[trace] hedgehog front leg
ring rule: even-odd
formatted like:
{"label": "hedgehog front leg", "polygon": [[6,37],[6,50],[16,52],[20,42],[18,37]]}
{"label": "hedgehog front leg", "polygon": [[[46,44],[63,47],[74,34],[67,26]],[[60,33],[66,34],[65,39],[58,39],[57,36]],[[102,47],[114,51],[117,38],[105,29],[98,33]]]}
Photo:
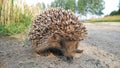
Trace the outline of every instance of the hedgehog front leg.
{"label": "hedgehog front leg", "polygon": [[79,51],[78,46],[79,41],[71,41],[72,46],[71,44],[71,50],[74,50],[71,52],[76,53],[82,53],[83,51],[84,50],[80,50]]}
{"label": "hedgehog front leg", "polygon": [[41,48],[41,43],[39,46],[38,41],[34,40],[32,41],[32,45],[34,52],[42,56],[48,56],[50,53],[48,50],[49,47],[47,45],[42,47]]}
{"label": "hedgehog front leg", "polygon": [[64,41],[65,45],[64,44],[65,51],[64,52],[65,60],[69,61],[70,63],[72,61],[75,54],[76,53],[82,53],[84,51],[82,50],[77,49],[78,47],[78,45],[79,41],[71,41],[67,40],[69,41]]}
{"label": "hedgehog front leg", "polygon": [[49,47],[45,47],[47,48],[41,48],[43,49],[36,50],[36,53],[42,56],[46,56],[50,55]]}
{"label": "hedgehog front leg", "polygon": [[78,44],[79,42],[78,40],[76,45],[75,46],[75,50],[74,48],[73,52],[78,53],[82,53],[84,51],[82,50],[76,49],[78,48]]}
{"label": "hedgehog front leg", "polygon": [[65,45],[67,49],[67,51],[71,53],[71,55],[74,55],[74,53],[82,53],[83,51],[84,50],[80,50],[79,51],[78,46],[79,41],[66,41],[65,44],[67,45]]}

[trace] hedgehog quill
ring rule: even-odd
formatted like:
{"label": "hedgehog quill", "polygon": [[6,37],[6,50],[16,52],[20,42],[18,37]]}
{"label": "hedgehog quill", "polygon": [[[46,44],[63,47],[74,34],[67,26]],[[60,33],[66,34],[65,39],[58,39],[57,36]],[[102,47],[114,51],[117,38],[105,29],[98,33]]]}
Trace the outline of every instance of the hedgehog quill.
{"label": "hedgehog quill", "polygon": [[60,56],[64,57],[68,60],[72,60],[74,56],[75,53],[82,53],[83,50],[79,50],[77,49],[78,45],[79,42],[83,40],[86,36],[87,35],[87,31],[85,27],[82,22],[78,19],[72,11],[61,9],[63,8],[50,8],[52,9],[48,9],[39,14],[32,23],[30,28],[29,35],[29,40],[31,41],[33,48],[37,54],[44,56],[48,56],[51,53],[58,57]]}

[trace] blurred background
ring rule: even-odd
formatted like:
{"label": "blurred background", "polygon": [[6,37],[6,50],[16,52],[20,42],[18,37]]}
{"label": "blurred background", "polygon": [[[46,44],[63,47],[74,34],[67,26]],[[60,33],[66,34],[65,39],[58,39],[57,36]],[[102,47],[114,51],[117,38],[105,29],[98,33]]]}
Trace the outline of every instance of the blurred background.
{"label": "blurred background", "polygon": [[[0,68],[120,68],[120,0],[0,0]],[[28,39],[28,33],[30,25],[31,24],[33,19],[42,11],[52,7],[59,7],[63,8],[67,10],[68,9],[72,10],[84,23],[82,23],[86,26],[88,34],[84,41],[80,41],[80,43],[78,49],[83,50],[83,54],[76,54],[73,62],[72,63],[68,63],[66,62],[51,56],[45,57],[41,57],[34,53],[33,49],[29,40]]]}
{"label": "blurred background", "polygon": [[68,9],[72,10],[80,19],[86,22],[92,22],[90,23],[99,22],[120,22],[120,0],[0,0],[0,35],[10,35],[17,34],[22,32],[26,32],[30,24],[34,17],[42,11],[42,10],[53,7],[59,7],[63,8],[67,10]]}

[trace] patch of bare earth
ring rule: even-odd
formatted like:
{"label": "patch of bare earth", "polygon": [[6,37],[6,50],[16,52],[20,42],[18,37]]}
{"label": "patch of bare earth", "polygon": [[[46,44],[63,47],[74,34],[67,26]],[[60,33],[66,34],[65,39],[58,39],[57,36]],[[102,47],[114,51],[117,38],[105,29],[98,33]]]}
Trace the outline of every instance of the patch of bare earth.
{"label": "patch of bare earth", "polygon": [[86,26],[88,31],[88,36],[84,41],[80,42],[79,47],[79,49],[83,49],[85,51],[81,54],[76,54],[76,57],[72,63],[68,63],[62,60],[55,57],[41,57],[37,55],[33,52],[29,42],[24,39],[26,37],[21,35],[13,36],[0,37],[0,68],[120,68],[120,23],[98,23],[94,24],[90,23],[85,23]]}

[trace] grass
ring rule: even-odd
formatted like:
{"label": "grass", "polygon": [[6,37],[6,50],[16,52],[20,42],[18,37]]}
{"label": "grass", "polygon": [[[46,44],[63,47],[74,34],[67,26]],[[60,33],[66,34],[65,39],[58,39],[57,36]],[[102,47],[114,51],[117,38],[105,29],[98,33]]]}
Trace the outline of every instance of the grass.
{"label": "grass", "polygon": [[25,29],[28,29],[28,25],[26,26],[22,23],[12,23],[10,24],[5,27],[4,26],[0,24],[0,35],[10,35],[17,34],[23,32],[24,32]]}
{"label": "grass", "polygon": [[0,35],[6,35],[8,31],[7,32],[7,28],[6,30],[3,25],[0,23]]}
{"label": "grass", "polygon": [[[0,36],[5,35],[12,35],[20,33],[25,32],[26,28],[27,30],[29,25],[30,25],[33,15],[33,11],[36,11],[30,8],[30,7],[25,4],[24,3],[23,7],[18,6],[16,5],[12,5],[14,4],[14,0],[3,0],[1,1],[0,2],[1,2],[0,7],[0,14],[1,12],[0,17]],[[15,2],[17,2],[16,0]],[[22,6],[22,3],[21,4]]]}
{"label": "grass", "polygon": [[9,24],[5,25],[4,25],[0,23],[0,35],[11,35],[20,33],[25,31],[26,28],[27,30],[31,22],[31,17],[23,16],[21,16],[22,20],[21,18],[19,22],[10,22]]}
{"label": "grass", "polygon": [[108,16],[101,18],[96,18],[87,20],[87,22],[120,22],[120,15],[115,15],[117,16]]}

